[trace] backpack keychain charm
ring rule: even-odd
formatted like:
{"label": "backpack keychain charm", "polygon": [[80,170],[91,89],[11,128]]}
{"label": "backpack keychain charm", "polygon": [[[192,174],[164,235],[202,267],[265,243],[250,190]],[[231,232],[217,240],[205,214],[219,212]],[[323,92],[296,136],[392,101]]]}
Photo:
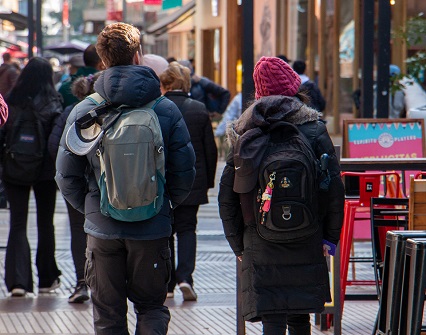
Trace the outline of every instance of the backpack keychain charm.
{"label": "backpack keychain charm", "polygon": [[266,217],[266,213],[268,213],[270,209],[272,194],[274,186],[273,182],[274,182],[276,176],[276,172],[274,172],[269,175],[269,181],[262,195],[262,201],[261,205],[262,217],[261,224],[264,224]]}

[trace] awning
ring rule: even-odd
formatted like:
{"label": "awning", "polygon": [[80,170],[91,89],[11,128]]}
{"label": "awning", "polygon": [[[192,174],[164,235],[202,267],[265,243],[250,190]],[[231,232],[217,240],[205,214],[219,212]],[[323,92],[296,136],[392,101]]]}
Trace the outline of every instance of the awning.
{"label": "awning", "polygon": [[192,0],[173,13],[159,20],[155,23],[148,27],[145,32],[148,34],[160,35],[164,33],[169,29],[178,25],[190,17],[195,13],[195,0]]}
{"label": "awning", "polygon": [[26,29],[28,24],[27,20],[27,16],[18,13],[4,7],[0,6],[0,20],[6,20],[12,23],[14,26],[16,30],[22,30]]}
{"label": "awning", "polygon": [[21,50],[21,48],[18,44],[7,39],[2,37],[0,37],[0,45],[1,47],[10,48],[19,48],[17,49]]}

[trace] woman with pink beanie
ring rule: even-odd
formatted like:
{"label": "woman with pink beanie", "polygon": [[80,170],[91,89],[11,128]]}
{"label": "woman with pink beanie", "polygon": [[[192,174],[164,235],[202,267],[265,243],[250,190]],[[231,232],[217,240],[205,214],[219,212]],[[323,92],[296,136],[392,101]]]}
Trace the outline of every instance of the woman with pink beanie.
{"label": "woman with pink beanie", "polygon": [[[324,304],[331,301],[328,269],[325,256],[329,256],[328,247],[336,246],[339,240],[343,219],[344,190],[340,175],[340,168],[334,147],[325,125],[320,118],[321,114],[306,105],[307,101],[306,95],[299,91],[300,77],[287,63],[276,57],[262,57],[254,67],[255,100],[243,113],[239,119],[228,125],[227,134],[231,150],[220,181],[219,200],[219,210],[226,237],[234,253],[242,263],[242,292],[243,300],[242,313],[245,320],[253,322],[262,321],[264,335],[281,335],[285,333],[288,325],[289,335],[311,335],[310,313],[321,313],[324,309]],[[328,187],[315,187],[319,189],[314,213],[312,221],[315,228],[309,235],[283,243],[279,243],[260,235],[258,215],[259,209],[263,209],[256,200],[260,191],[259,180],[259,166],[274,146],[284,145],[276,139],[286,138],[283,129],[294,129],[312,149],[312,160],[320,159],[323,154],[328,154]],[[306,182],[295,178],[289,181],[281,180],[275,184],[275,190],[280,187],[290,187]],[[274,196],[271,190],[271,221],[276,220],[273,212],[278,213],[281,209],[274,205]],[[248,153],[251,158],[250,164],[240,165],[240,159]],[[256,134],[256,141],[250,141],[249,134]],[[285,123],[288,128],[280,128]]]}

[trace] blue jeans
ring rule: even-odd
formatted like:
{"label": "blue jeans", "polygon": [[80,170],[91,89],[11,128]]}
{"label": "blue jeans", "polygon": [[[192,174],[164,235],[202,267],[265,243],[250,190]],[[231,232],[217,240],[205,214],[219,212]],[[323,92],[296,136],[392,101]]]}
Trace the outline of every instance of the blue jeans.
{"label": "blue jeans", "polygon": [[90,287],[93,306],[94,327],[96,335],[128,335],[127,312],[127,298],[133,303],[136,316],[136,329],[135,334],[142,335],[163,335],[167,334],[170,315],[168,308],[164,304],[167,292],[167,284],[170,278],[170,251],[167,237],[155,240],[101,239],[88,235],[86,255],[87,259],[85,276],[87,285]]}
{"label": "blue jeans", "polygon": [[286,329],[288,325],[289,335],[310,335],[311,333],[310,317],[309,314],[267,314],[262,316],[263,332],[264,335],[281,335],[285,334]]}

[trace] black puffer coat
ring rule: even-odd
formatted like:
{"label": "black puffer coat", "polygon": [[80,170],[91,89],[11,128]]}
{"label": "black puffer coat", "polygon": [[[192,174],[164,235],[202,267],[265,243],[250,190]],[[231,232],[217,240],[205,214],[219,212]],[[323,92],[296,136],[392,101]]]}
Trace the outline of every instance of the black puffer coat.
{"label": "black puffer coat", "polygon": [[[219,202],[220,215],[228,242],[236,255],[243,255],[243,276],[242,280],[243,300],[242,314],[245,320],[258,321],[263,314],[282,313],[294,314],[317,313],[324,309],[324,303],[331,300],[327,264],[323,255],[322,242],[323,238],[335,244],[339,241],[343,218],[344,190],[340,175],[340,169],[333,145],[325,126],[319,119],[319,113],[303,104],[295,97],[272,96],[261,98],[246,110],[241,117],[228,128],[228,136],[231,146],[242,133],[257,126],[280,121],[286,121],[297,125],[310,142],[318,158],[325,152],[330,156],[329,169],[331,180],[329,191],[319,194],[319,218],[320,228],[317,233],[302,242],[282,244],[266,241],[257,234],[255,222],[244,222],[240,203],[244,204],[246,210],[255,210],[249,206],[254,200],[249,193],[241,196],[233,191],[234,171],[233,154],[229,156],[220,181]],[[245,197],[252,198],[246,202]]]}
{"label": "black puffer coat", "polygon": [[205,106],[200,102],[189,98],[187,93],[176,91],[169,91],[164,95],[175,103],[181,112],[189,131],[196,156],[196,176],[190,193],[181,205],[199,205],[208,203],[207,193],[209,188],[213,188],[216,170],[217,160],[217,149],[210,119]]}

